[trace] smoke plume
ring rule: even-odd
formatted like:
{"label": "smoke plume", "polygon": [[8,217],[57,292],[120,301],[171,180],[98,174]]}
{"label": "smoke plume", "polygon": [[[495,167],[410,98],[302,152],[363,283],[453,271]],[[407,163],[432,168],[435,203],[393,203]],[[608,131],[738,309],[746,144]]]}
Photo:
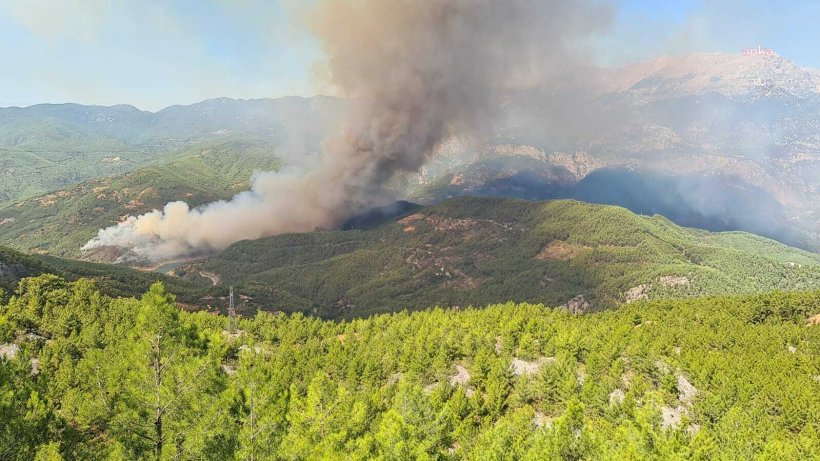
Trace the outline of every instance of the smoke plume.
{"label": "smoke plume", "polygon": [[452,136],[479,136],[488,130],[507,91],[572,78],[572,69],[578,68],[589,38],[608,24],[612,12],[596,2],[531,0],[333,0],[321,2],[309,21],[327,57],[323,68],[330,84],[351,103],[343,132],[325,142],[319,166],[302,175],[263,173],[254,176],[251,189],[232,198],[195,209],[180,201],[103,230],[85,246],[86,250],[113,245],[126,251],[128,259],[161,260],[222,249],[236,241],[284,233],[334,227],[348,217],[388,200],[386,186],[405,174],[419,170],[438,145]]}

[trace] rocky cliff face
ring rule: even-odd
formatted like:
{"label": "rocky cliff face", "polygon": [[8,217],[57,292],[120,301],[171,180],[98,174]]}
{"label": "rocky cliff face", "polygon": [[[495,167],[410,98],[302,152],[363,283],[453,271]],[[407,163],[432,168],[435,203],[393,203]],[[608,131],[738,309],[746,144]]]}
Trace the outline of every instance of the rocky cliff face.
{"label": "rocky cliff face", "polygon": [[[574,183],[601,169],[620,169],[638,174],[667,174],[694,177],[725,178],[727,187],[753,187],[757,198],[759,189],[783,208],[781,221],[798,233],[803,247],[820,249],[820,70],[806,69],[780,56],[745,56],[741,54],[700,53],[681,57],[664,57],[648,62],[598,72],[596,85],[581,96],[577,104],[586,106],[587,117],[580,117],[570,131],[576,131],[569,137],[566,127],[547,118],[541,118],[543,101],[529,94],[511,99],[507,121],[486,145],[450,145],[427,169],[421,182],[422,199],[500,190],[509,196],[544,198],[567,196]],[[692,190],[696,201],[709,201],[710,190]],[[754,211],[754,202],[738,207]],[[685,196],[689,191],[675,191]]]}

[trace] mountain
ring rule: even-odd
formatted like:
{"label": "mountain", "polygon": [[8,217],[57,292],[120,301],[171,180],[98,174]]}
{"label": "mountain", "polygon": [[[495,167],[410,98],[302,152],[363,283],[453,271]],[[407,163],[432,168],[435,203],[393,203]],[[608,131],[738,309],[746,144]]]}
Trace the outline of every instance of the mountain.
{"label": "mountain", "polygon": [[647,298],[749,293],[778,289],[797,290],[820,287],[820,256],[791,248],[771,240],[744,233],[713,233],[679,227],[660,216],[640,216],[621,208],[563,200],[543,202],[490,198],[455,198],[427,208],[415,210],[375,228],[285,235],[238,243],[204,261],[182,265],[174,274],[192,282],[207,280],[217,285],[211,293],[220,293],[230,284],[244,297],[241,308],[248,312],[258,308],[311,312],[326,317],[359,317],[378,312],[434,306],[462,306],[510,301],[566,305],[575,312],[595,311],[629,301]]}
{"label": "mountain", "polygon": [[763,187],[749,183],[735,175],[705,173],[699,174],[674,174],[648,170],[637,170],[626,167],[597,167],[579,174],[577,166],[567,164],[558,155],[537,159],[525,156],[505,157],[491,157],[479,160],[440,176],[414,191],[413,198],[421,203],[436,203],[447,198],[465,195],[487,197],[509,197],[536,200],[569,198],[591,203],[622,206],[639,214],[660,214],[680,225],[714,231],[741,230],[777,240],[788,245],[818,252],[818,242],[803,230],[813,228],[811,218],[793,218],[789,208],[783,205]]}
{"label": "mountain", "polygon": [[[491,141],[479,143],[459,141],[449,145],[426,168],[411,191],[410,199],[431,203],[444,197],[501,190],[506,195],[541,198],[574,197],[567,189],[602,169],[626,171],[635,181],[623,181],[624,176],[614,177],[612,187],[636,195],[644,194],[645,184],[660,176],[679,176],[678,184],[696,183],[699,178],[717,178],[725,183],[725,189],[755,187],[755,192],[734,194],[739,208],[752,210],[760,197],[783,211],[777,223],[786,223],[788,230],[768,229],[765,234],[814,251],[820,250],[820,96],[816,70],[801,68],[783,57],[704,53],[679,57],[666,57],[617,69],[596,71],[598,86],[581,89],[559,101],[558,116],[543,108],[555,101],[534,92],[511,95],[504,108],[506,117]],[[719,216],[708,208],[675,210],[669,216],[687,215],[683,224],[709,228]],[[771,219],[765,214],[728,223],[733,229],[760,232],[760,224]],[[685,204],[709,202],[712,191],[693,188],[673,192],[692,198]],[[669,196],[661,196],[653,208],[668,208]],[[630,200],[618,201],[608,198],[602,202],[632,207]]]}
{"label": "mountain", "polygon": [[141,111],[131,106],[123,105],[107,107],[72,104],[45,104],[22,108],[0,108],[0,204],[65,188],[85,180],[120,174],[158,160],[176,155],[196,145],[229,137],[246,136],[266,139],[296,157],[318,152],[319,143],[330,126],[337,126],[345,105],[337,99],[326,97],[303,98],[287,97],[278,99],[238,100],[220,98],[186,106],[173,106],[154,113]]}
{"label": "mountain", "polygon": [[90,180],[57,192],[22,201],[0,209],[0,242],[23,251],[77,258],[84,255],[87,259],[110,260],[103,254],[81,254],[81,247],[102,228],[115,224],[128,214],[139,214],[161,208],[169,201],[185,200],[194,206],[230,197],[234,194],[249,187],[249,181],[254,171],[269,171],[279,169],[283,163],[279,155],[279,147],[264,137],[252,137],[245,135],[201,143],[175,155],[152,162],[137,170],[118,176]]}
{"label": "mountain", "polygon": [[748,56],[741,53],[696,53],[682,56],[665,56],[603,72],[601,85],[605,92],[628,92],[647,100],[668,100],[670,96],[683,97],[715,93],[730,97],[744,98],[762,98],[776,96],[804,98],[817,94],[820,89],[820,73],[815,69],[802,68],[793,62],[777,54]]}
{"label": "mountain", "polygon": [[[590,82],[579,88],[568,86],[561,95],[543,89],[513,92],[503,101],[495,129],[479,140],[460,137],[446,142],[418,174],[407,177],[407,186],[392,190],[397,198],[429,205],[459,195],[499,196],[532,199],[572,198],[626,207],[638,213],[661,213],[679,224],[717,231],[740,230],[759,234],[811,251],[820,252],[820,101],[818,70],[802,68],[783,57],[705,53],[664,58],[615,69],[590,69]],[[57,225],[33,238],[13,210],[37,208],[36,203],[53,201],[55,195],[77,196],[78,187],[86,192],[107,183],[127,185],[130,172],[170,161],[208,144],[245,141],[271,145],[282,163],[299,165],[319,153],[322,139],[338,130],[345,111],[345,102],[329,97],[246,100],[214,99],[187,106],[173,106],[152,114],[127,106],[101,107],[66,104],[0,109],[0,205],[0,243],[77,258],[84,239],[97,231],[91,227],[112,224],[123,214],[147,211],[148,207],[118,208],[104,219],[71,218],[65,230]],[[222,161],[241,166],[243,149],[225,150]],[[64,223],[66,217],[52,209],[27,214]],[[186,199],[192,188],[172,185],[181,192],[160,197],[169,200]],[[94,213],[94,198],[88,193],[84,208],[75,213],[84,217]],[[230,191],[221,188],[210,197],[226,198]],[[214,176],[205,183],[220,181]],[[161,207],[158,199],[150,206]]]}

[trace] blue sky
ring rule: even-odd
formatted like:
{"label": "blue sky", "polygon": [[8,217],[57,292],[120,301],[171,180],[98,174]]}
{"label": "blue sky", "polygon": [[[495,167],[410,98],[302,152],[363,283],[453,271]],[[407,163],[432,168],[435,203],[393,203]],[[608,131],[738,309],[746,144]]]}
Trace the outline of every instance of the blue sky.
{"label": "blue sky", "polygon": [[771,1],[749,0],[624,0],[617,3],[615,16],[609,32],[601,41],[598,56],[601,63],[615,65],[665,54],[675,55],[700,51],[712,51],[738,53],[744,48],[764,47],[768,48],[804,67],[820,67],[820,53],[815,49],[820,40],[820,3],[816,0]]}
{"label": "blue sky", "polygon": [[247,98],[311,93],[310,67],[318,57],[317,44],[297,25],[296,15],[287,3],[259,0],[189,0],[167,1],[143,0],[0,0],[0,89],[0,106],[18,105],[23,106],[43,102],[76,102],[109,105],[125,102],[150,111],[172,104],[189,103],[220,96]]}
{"label": "blue sky", "polygon": [[[273,97],[291,94],[310,95],[316,91],[311,84],[311,67],[321,56],[316,42],[302,29],[299,18],[304,0],[51,0],[0,0],[0,106],[24,106],[44,102],[74,102],[109,105],[125,102],[147,110],[223,96],[239,98]],[[618,0],[609,32],[595,40],[594,54],[598,64],[612,66],[662,55],[704,51],[736,52],[759,45],[771,49],[803,66],[820,67],[820,54],[814,48],[820,41],[820,2],[808,1],[778,2],[723,0],[704,1]]]}

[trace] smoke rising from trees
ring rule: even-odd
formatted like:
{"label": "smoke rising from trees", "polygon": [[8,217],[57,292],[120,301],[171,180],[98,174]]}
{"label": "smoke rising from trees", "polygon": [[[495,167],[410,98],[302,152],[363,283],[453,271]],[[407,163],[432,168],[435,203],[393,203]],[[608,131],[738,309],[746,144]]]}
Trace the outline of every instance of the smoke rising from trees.
{"label": "smoke rising from trees", "polygon": [[386,185],[422,167],[438,146],[452,136],[479,136],[490,128],[506,91],[534,86],[545,86],[579,77],[587,40],[609,25],[612,10],[596,2],[527,0],[330,0],[321,2],[308,20],[325,53],[324,74],[338,93],[350,100],[349,116],[341,133],[325,141],[319,165],[305,174],[259,173],[252,179],[252,188],[231,198],[193,209],[181,201],[102,230],[85,246],[86,250],[114,245],[124,250],[126,259],[163,260],[222,249],[237,241],[284,233],[333,228],[352,215],[390,200]]}

